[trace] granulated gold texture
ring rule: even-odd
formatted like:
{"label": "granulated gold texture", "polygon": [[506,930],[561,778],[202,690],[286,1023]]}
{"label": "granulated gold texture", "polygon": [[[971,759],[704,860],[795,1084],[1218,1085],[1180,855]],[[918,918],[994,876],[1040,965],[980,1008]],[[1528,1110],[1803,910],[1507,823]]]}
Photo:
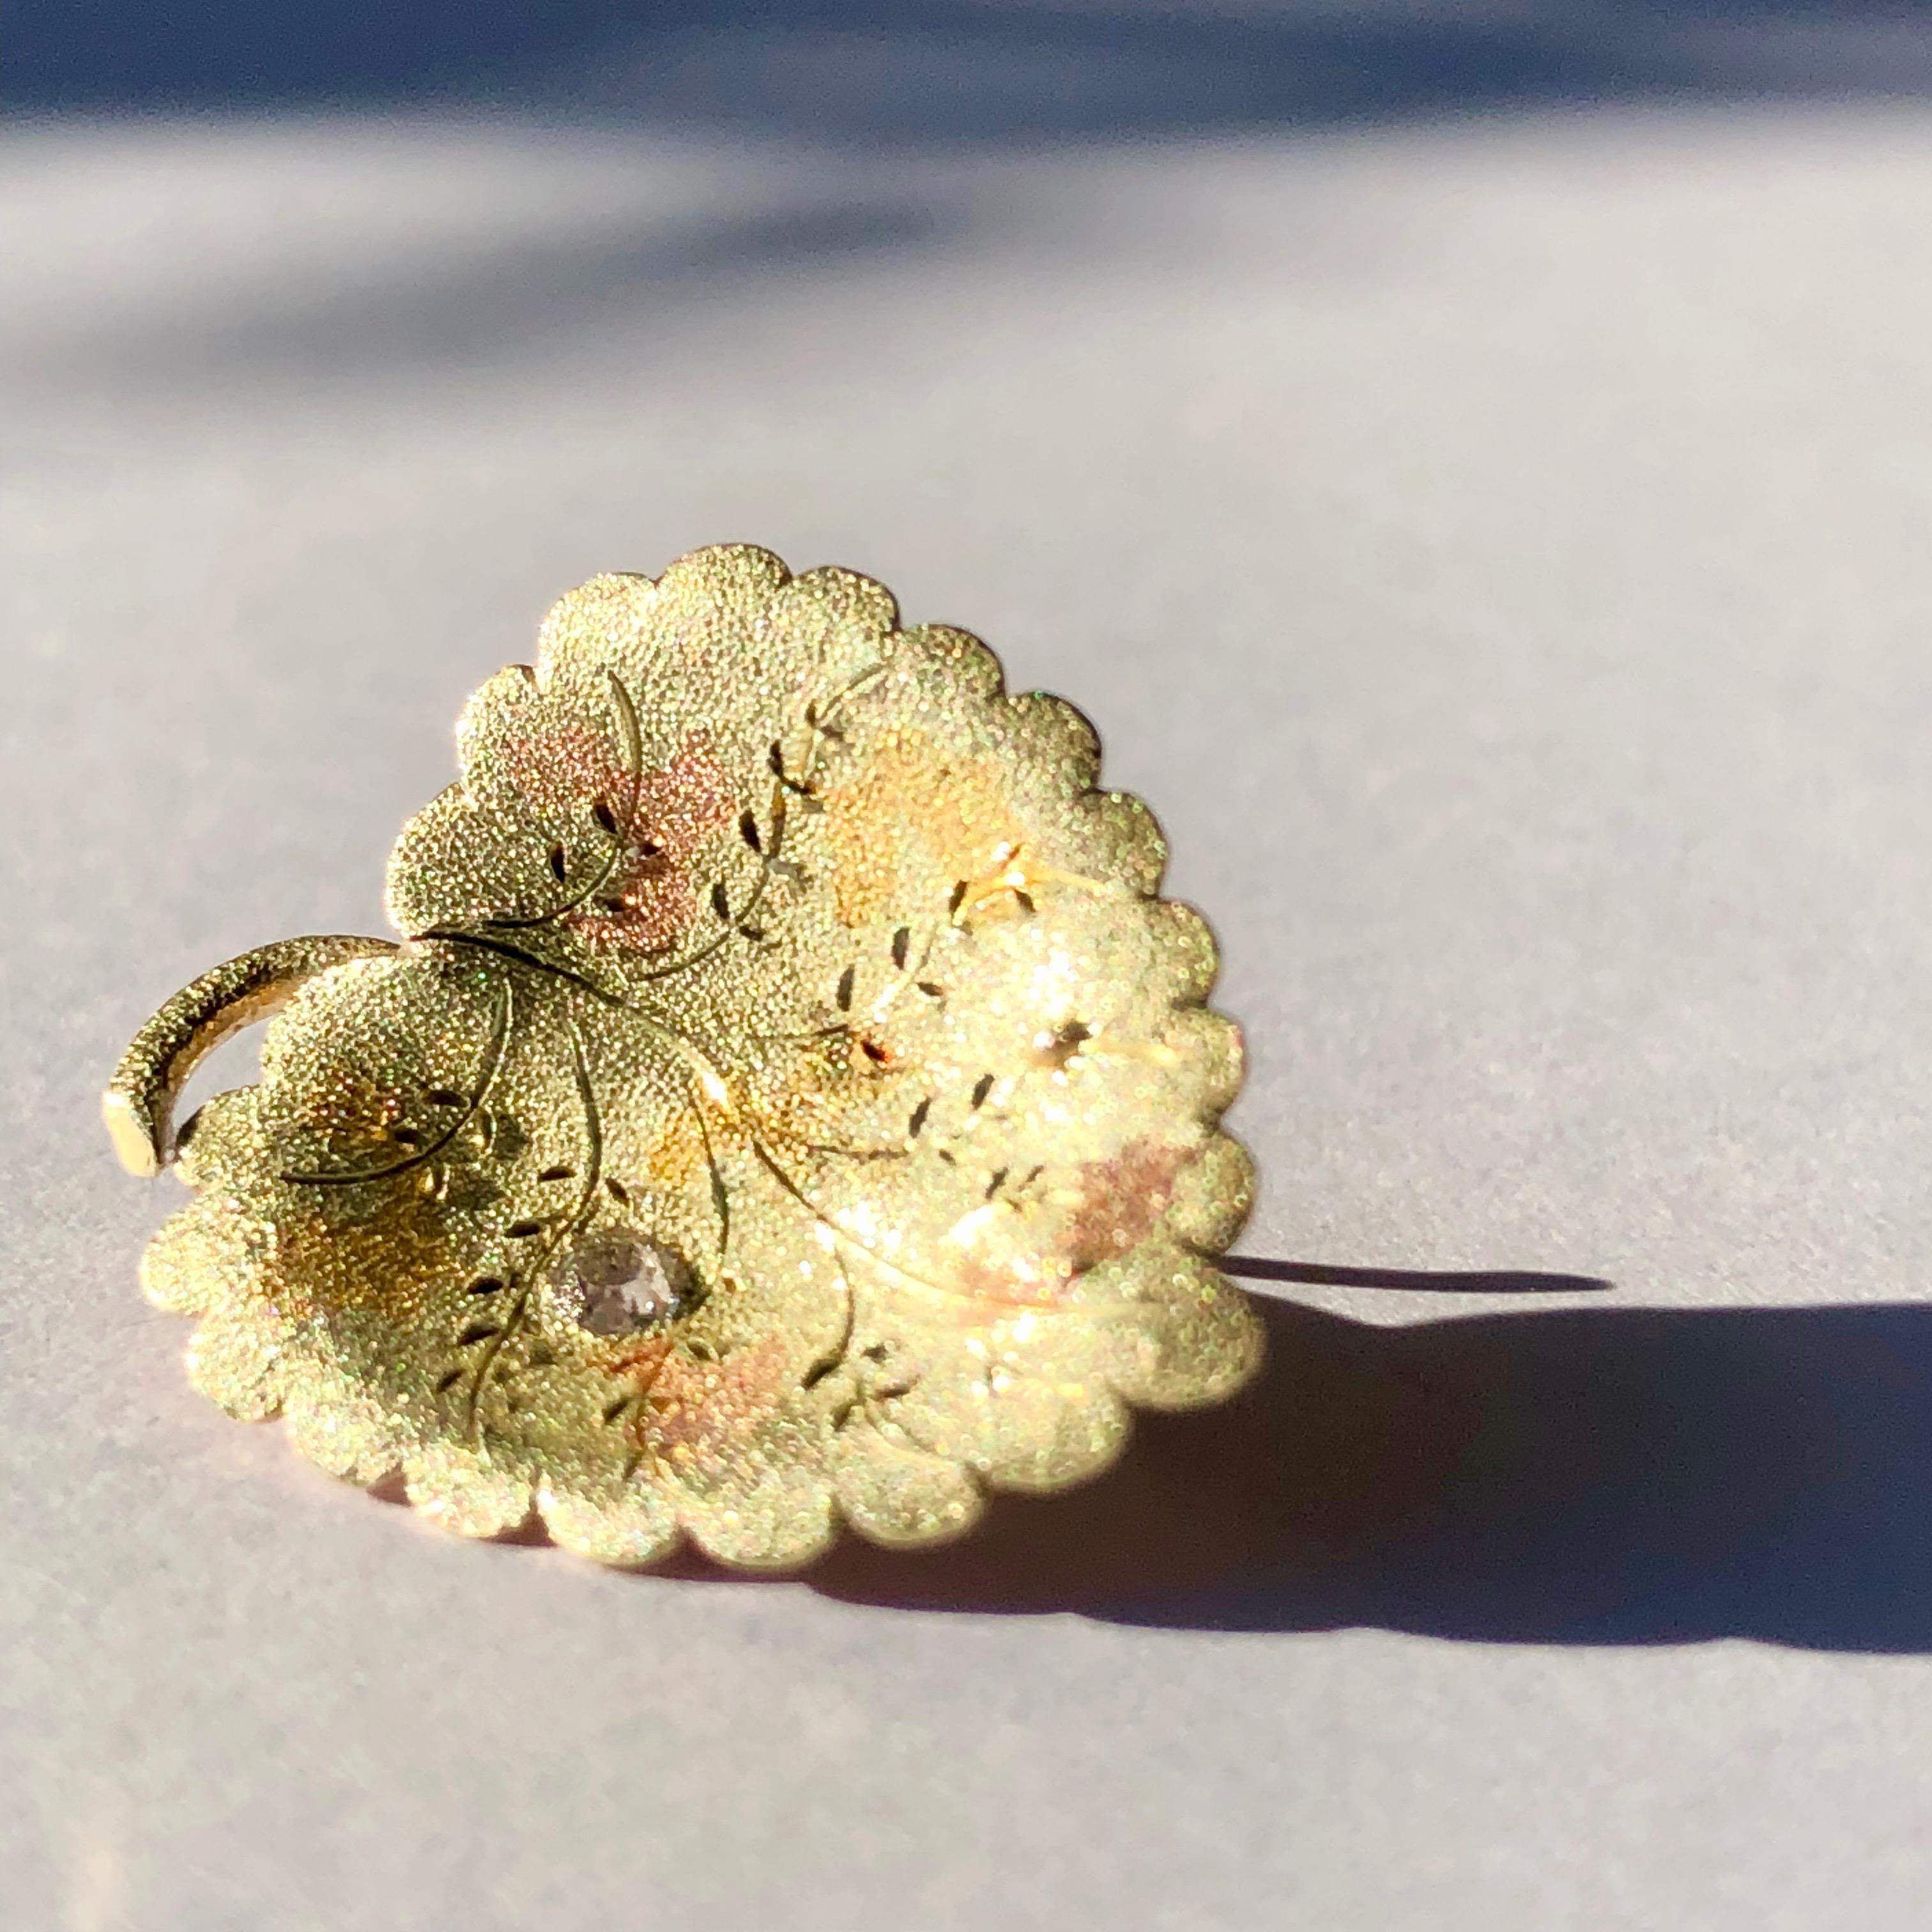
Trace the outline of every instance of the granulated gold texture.
{"label": "granulated gold texture", "polygon": [[[1238,1031],[1206,1006],[1216,953],[1198,916],[1157,896],[1165,847],[1137,800],[1097,788],[1098,745],[1076,711],[1042,694],[1007,697],[988,650],[958,630],[899,628],[887,592],[839,568],[791,576],[769,552],[733,545],[688,555],[660,578],[601,576],[562,599],[543,625],[536,668],[503,670],[472,698],[458,728],[463,777],[406,826],[389,864],[388,909],[404,940],[291,940],[217,969],[176,997],[136,1038],[106,1096],[117,1148],[137,1172],[176,1160],[196,1198],[158,1232],[142,1267],[152,1300],[200,1317],[189,1353],[195,1383],[238,1417],[285,1415],[305,1456],[359,1482],[402,1474],[416,1505],[453,1531],[487,1536],[539,1516],[558,1543],[609,1563],[646,1563],[687,1538],[722,1562],[770,1568],[806,1562],[845,1523],[884,1544],[927,1544],[967,1528],[989,1489],[1051,1490],[1100,1469],[1122,1444],[1128,1403],[1180,1408],[1223,1396],[1256,1365],[1258,1325],[1212,1264],[1247,1211],[1250,1164],[1215,1124],[1240,1081]],[[172,1142],[169,1102],[208,1044],[276,1006],[257,1085],[219,1096]]]}

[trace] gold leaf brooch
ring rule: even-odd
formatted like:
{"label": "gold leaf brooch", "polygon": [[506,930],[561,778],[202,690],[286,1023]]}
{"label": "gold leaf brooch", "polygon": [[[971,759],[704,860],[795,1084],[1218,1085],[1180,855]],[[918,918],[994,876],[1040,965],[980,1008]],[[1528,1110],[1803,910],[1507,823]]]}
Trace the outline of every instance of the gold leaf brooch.
{"label": "gold leaf brooch", "polygon": [[[1214,1265],[1249,1208],[1250,1162],[1215,1124],[1241,1078],[1238,1030],[1207,1006],[1216,949],[1199,916],[1157,896],[1166,848],[1138,801],[1099,788],[1096,736],[1072,707],[1044,694],[1007,696],[990,651],[955,628],[902,628],[886,591],[842,568],[792,574],[768,551],[728,545],[688,555],[658,578],[605,574],[566,596],[544,622],[536,667],[502,670],[474,695],[458,726],[462,777],[407,824],[389,862],[386,908],[402,941],[333,937],[284,941],[213,970],[171,999],[134,1038],[104,1098],[116,1149],[137,1174],[174,1163],[195,1195],[154,1236],[142,1274],[152,1301],[200,1317],[188,1355],[195,1384],[237,1417],[284,1416],[306,1457],[361,1483],[402,1475],[415,1505],[454,1532],[489,1536],[539,1516],[556,1543],[607,1563],[647,1564],[686,1539],[727,1564],[776,1568],[808,1562],[846,1524],[881,1544],[919,1545],[964,1531],[989,1490],[1051,1490],[1101,1469],[1122,1444],[1130,1404],[1178,1408],[1224,1396],[1256,1365],[1258,1323]],[[172,1101],[211,1045],[272,1012],[258,1084],[219,1095],[176,1131]]]}

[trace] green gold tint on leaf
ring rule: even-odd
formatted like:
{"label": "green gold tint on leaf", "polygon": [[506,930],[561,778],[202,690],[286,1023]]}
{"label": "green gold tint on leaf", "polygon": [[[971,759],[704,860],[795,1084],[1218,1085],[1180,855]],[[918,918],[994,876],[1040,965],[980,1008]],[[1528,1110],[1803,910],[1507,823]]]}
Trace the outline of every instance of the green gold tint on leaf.
{"label": "green gold tint on leaf", "polygon": [[1257,1360],[1258,1324],[1212,1264],[1246,1214],[1250,1164],[1215,1123],[1241,1076],[1237,1030],[1206,1006],[1216,949],[1198,916],[1157,896],[1164,847],[1137,801],[1097,789],[1098,746],[1078,712],[1046,695],[1005,696],[992,655],[959,631],[900,628],[881,586],[836,568],[793,577],[766,551],[727,546],[687,556],[660,578],[602,576],[565,598],[543,625],[536,668],[502,671],[474,697],[458,725],[462,777],[406,826],[389,865],[388,908],[405,941],[295,941],[207,975],[144,1028],[110,1090],[110,1122],[130,1160],[167,1157],[166,1100],[209,1038],[293,992],[266,1035],[261,1083],[211,1102],[178,1151],[196,1198],[157,1234],[143,1270],[153,1300],[201,1317],[190,1355],[196,1384],[238,1416],[285,1414],[305,1456],[362,1482],[402,1472],[416,1504],[454,1531],[488,1535],[538,1514],[558,1543],[610,1563],[648,1562],[686,1537],[725,1562],[776,1568],[808,1560],[844,1522],[881,1543],[924,1544],[968,1527],[987,1489],[1051,1490],[1104,1466],[1121,1444],[1129,1404],[1186,1407],[1226,1394]]}

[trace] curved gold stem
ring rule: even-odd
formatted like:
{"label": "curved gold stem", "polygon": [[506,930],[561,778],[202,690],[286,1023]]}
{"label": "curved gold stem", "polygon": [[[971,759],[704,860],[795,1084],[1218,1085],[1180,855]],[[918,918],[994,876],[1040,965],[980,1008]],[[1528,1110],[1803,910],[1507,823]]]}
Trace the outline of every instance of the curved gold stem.
{"label": "curved gold stem", "polygon": [[136,1034],[117,1066],[102,1101],[104,1120],[123,1166],[136,1175],[152,1176],[174,1158],[172,1114],[176,1099],[200,1061],[224,1040],[280,1010],[304,982],[338,964],[398,950],[391,940],[350,935],[320,935],[291,939],[262,947],[212,968],[170,999]]}

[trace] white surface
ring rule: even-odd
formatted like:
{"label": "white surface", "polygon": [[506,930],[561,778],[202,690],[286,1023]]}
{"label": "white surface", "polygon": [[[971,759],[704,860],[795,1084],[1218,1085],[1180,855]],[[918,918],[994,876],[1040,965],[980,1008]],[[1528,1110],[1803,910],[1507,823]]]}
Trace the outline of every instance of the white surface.
{"label": "white surface", "polygon": [[[891,158],[447,122],[18,128],[0,140],[0,635],[6,1280],[0,1312],[0,1870],[22,1928],[810,1928],[1324,1927],[1394,1932],[1919,1926],[1932,1838],[1932,1312],[1927,1311],[1932,500],[1932,112],[1594,116],[1039,156]],[[1232,1418],[1154,1429],[1113,1487],[1011,1511],[954,1556],[834,1564],[818,1587],[610,1576],[544,1551],[446,1542],[202,1404],[179,1374],[181,1327],[139,1302],[135,1258],[165,1202],[113,1170],[94,1098],[125,1036],[200,968],[280,934],[379,927],[382,860],[402,818],[447,778],[455,709],[580,578],[740,536],[883,577],[913,616],[963,622],[1100,724],[1113,780],[1150,797],[1227,950],[1222,1001],[1250,1028],[1253,1076],[1236,1117],[1264,1178],[1250,1253],[1370,1267],[1570,1270],[1618,1284],[1592,1301],[1460,1303],[1298,1290],[1267,1384]]]}

